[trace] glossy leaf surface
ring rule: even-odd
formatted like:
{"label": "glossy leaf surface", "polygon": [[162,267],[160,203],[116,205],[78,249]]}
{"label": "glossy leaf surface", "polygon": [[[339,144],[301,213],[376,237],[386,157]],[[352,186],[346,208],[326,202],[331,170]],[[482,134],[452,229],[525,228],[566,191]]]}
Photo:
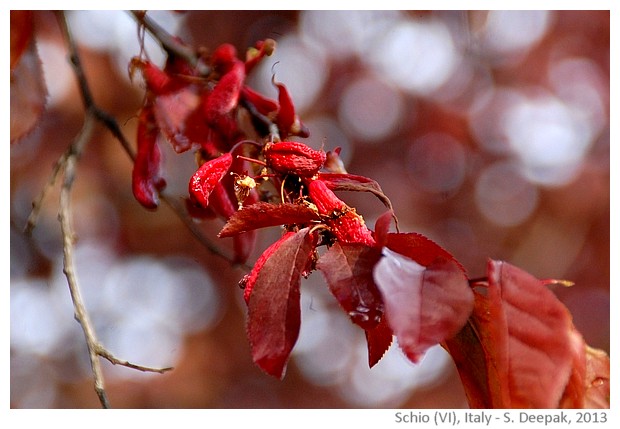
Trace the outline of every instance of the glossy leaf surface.
{"label": "glossy leaf surface", "polygon": [[385,314],[401,348],[411,361],[418,362],[429,347],[440,343],[460,331],[467,321],[473,307],[473,296],[467,281],[460,268],[453,260],[439,258],[426,267],[394,251],[384,248],[383,256],[374,268],[374,280],[382,294],[385,306]]}

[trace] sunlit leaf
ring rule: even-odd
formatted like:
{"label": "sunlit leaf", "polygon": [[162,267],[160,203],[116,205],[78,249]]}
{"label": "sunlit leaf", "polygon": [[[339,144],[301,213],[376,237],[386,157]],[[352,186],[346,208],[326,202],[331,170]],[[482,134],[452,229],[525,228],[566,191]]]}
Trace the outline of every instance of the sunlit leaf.
{"label": "sunlit leaf", "polygon": [[391,328],[398,339],[399,345],[411,361],[418,362],[427,349],[454,335],[463,328],[473,308],[473,294],[459,265],[451,259],[438,258],[426,267],[409,258],[384,247],[382,259],[375,265],[374,274],[375,282],[382,294],[385,306],[385,314]]}
{"label": "sunlit leaf", "polygon": [[[534,408],[581,407],[587,404],[604,404],[608,395],[608,376],[604,354],[592,353],[586,360],[586,346],[574,327],[568,310],[542,282],[529,274],[507,263],[489,260],[488,269],[488,283],[475,283],[476,306],[469,323],[457,336],[446,341],[445,345],[455,361],[472,408]],[[588,376],[586,369],[589,365],[594,369]]]}

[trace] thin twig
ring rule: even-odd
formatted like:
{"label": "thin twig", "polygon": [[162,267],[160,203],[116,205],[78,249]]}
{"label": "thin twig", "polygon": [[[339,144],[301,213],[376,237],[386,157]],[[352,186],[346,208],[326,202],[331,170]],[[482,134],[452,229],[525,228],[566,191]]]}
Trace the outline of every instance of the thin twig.
{"label": "thin twig", "polygon": [[87,115],[82,129],[71,146],[71,155],[66,157],[66,161],[64,166],[65,174],[60,195],[60,201],[59,220],[62,228],[64,258],[63,265],[63,270],[67,279],[74,309],[74,316],[81,326],[85,337],[94,379],[95,390],[103,407],[108,409],[110,405],[105,391],[102,371],[97,352],[99,345],[91,320],[82,300],[80,290],[73,267],[73,253],[74,235],[71,224],[70,194],[75,175],[75,170],[78,156],[91,136],[95,120],[92,115]]}
{"label": "thin twig", "polygon": [[83,127],[73,142],[56,164],[50,183],[54,183],[61,170],[64,170],[64,178],[60,192],[59,215],[63,239],[63,270],[67,279],[74,310],[74,316],[82,328],[86,340],[94,381],[94,387],[103,408],[109,408],[110,404],[105,390],[103,375],[100,363],[99,357],[104,357],[113,363],[144,371],[163,373],[173,368],[152,368],[133,364],[116,358],[100,344],[97,337],[89,315],[82,299],[77,277],[74,270],[73,249],[75,238],[72,226],[71,205],[71,192],[74,181],[78,161],[86,145],[90,141],[96,122],[101,120],[110,116],[104,115],[96,108],[77,53],[77,49],[67,26],[63,12],[58,12],[57,16],[60,27],[65,36],[69,46],[71,59],[79,84],[86,111]]}
{"label": "thin twig", "polygon": [[[135,20],[149,32],[166,52],[175,56],[183,59],[195,68],[198,64],[198,57],[193,49],[181,43],[166,31],[148,16],[146,11],[136,11],[130,11],[130,13]],[[203,70],[200,74],[207,74],[209,70]]]}

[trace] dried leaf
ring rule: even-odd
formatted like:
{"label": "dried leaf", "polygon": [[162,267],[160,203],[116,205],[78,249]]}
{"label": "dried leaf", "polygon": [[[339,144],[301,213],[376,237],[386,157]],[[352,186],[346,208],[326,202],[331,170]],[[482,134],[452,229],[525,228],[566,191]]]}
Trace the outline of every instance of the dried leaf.
{"label": "dried leaf", "polygon": [[461,268],[451,259],[438,258],[433,263],[426,267],[398,253],[384,247],[383,256],[374,269],[375,282],[382,294],[385,306],[385,315],[403,351],[411,361],[418,362],[429,347],[440,343],[454,335],[462,329],[471,313],[473,306],[473,295]]}
{"label": "dried leaf", "polygon": [[320,220],[318,213],[306,205],[286,203],[278,204],[273,204],[265,202],[257,202],[257,203],[246,206],[232,215],[226,224],[220,232],[218,237],[229,237],[246,231],[273,226],[288,224],[306,224],[311,222]]}
{"label": "dried leaf", "polygon": [[336,191],[344,191],[369,192],[375,195],[390,211],[393,208],[390,200],[383,192],[379,184],[375,181],[366,177],[362,176],[345,173],[319,173],[319,179],[326,183],[329,189]]}
{"label": "dried leaf", "polygon": [[360,244],[342,244],[336,243],[318,259],[317,267],[324,275],[331,291],[341,306],[354,323],[366,330],[372,329],[378,325],[383,316],[384,307],[382,297],[373,279],[373,268],[381,256],[379,249]]}
{"label": "dried leaf", "polygon": [[265,251],[270,254],[255,274],[255,279],[249,301],[248,323],[247,327],[253,360],[262,369],[267,373],[278,378],[283,378],[290,353],[298,337],[300,324],[300,287],[301,275],[305,271],[316,244],[316,238],[310,233],[307,227],[295,233],[288,233],[272,247],[278,244],[273,251]]}

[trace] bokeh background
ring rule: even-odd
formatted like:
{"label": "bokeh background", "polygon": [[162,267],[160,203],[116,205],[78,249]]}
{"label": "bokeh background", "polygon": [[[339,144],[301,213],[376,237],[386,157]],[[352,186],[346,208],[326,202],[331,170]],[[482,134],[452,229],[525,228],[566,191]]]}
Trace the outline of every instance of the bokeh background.
{"label": "bokeh background", "polygon": [[[610,228],[610,11],[537,11],[210,11],[175,13],[160,11],[149,13],[165,28],[190,43],[211,48],[230,41],[241,51],[267,36],[278,41],[277,49],[249,79],[251,86],[267,95],[277,95],[270,82],[273,74],[291,90],[299,113],[312,132],[307,144],[328,149],[339,147],[349,172],[375,178],[392,201],[402,230],[422,232],[453,253],[474,277],[483,276],[487,258],[506,260],[540,277],[572,280],[576,286],[552,288],[573,314],[575,324],[590,345],[609,352]],[[468,406],[449,355],[439,348],[432,349],[418,366],[408,363],[395,345],[375,368],[368,369],[363,332],[352,325],[330,295],[319,272],[302,284],[302,330],[284,381],[272,380],[252,364],[244,329],[245,309],[237,282],[246,271],[228,265],[197,242],[175,214],[165,206],[152,213],[140,207],[131,194],[131,162],[119,143],[101,127],[81,159],[73,196],[77,272],[85,300],[103,344],[119,358],[146,365],[176,367],[166,375],[146,374],[104,363],[107,389],[113,408],[462,408]],[[83,117],[81,101],[54,16],[48,12],[36,12],[35,27],[48,95],[47,108],[35,130],[11,148],[10,324],[11,346],[11,406],[15,408],[98,408],[82,333],[75,321],[62,266],[57,190],[48,195],[32,238],[22,233],[33,200],[45,185],[56,160],[79,131]],[[136,24],[125,11],[73,11],[67,14],[97,103],[116,116],[126,136],[133,142],[143,90],[128,79],[127,61],[139,52]],[[195,166],[192,154],[176,155],[164,143],[169,194],[182,197]],[[348,193],[342,197],[372,224],[385,208],[374,196]],[[200,224],[205,234],[226,251],[231,244],[215,237],[221,222]],[[276,229],[261,231],[253,261],[278,233]],[[147,39],[149,57],[161,64],[164,58],[155,43]]]}

